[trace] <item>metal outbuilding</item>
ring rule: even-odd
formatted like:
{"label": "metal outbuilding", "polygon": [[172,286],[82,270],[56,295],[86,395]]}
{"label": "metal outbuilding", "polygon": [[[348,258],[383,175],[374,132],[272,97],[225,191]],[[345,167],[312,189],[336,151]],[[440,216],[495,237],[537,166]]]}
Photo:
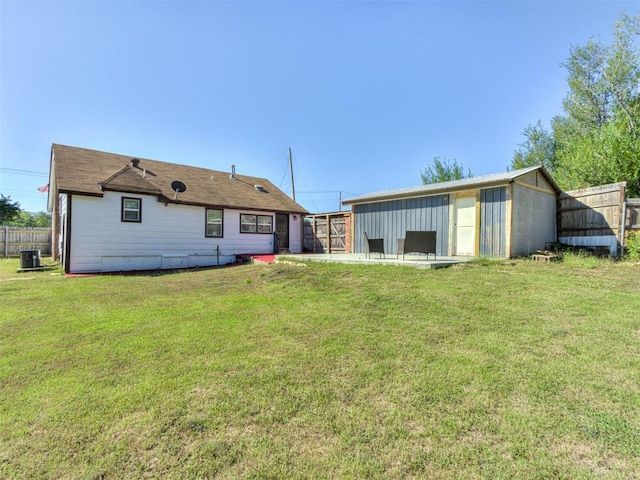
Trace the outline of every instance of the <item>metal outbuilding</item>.
{"label": "metal outbuilding", "polygon": [[347,199],[342,203],[352,208],[352,253],[360,253],[365,251],[364,231],[371,238],[383,238],[386,254],[397,254],[397,240],[404,237],[407,231],[433,231],[437,233],[436,249],[439,256],[458,256],[508,258],[528,255],[557,240],[556,212],[557,196],[561,191],[548,172],[541,165],[528,168],[452,181],[407,188],[375,192]]}

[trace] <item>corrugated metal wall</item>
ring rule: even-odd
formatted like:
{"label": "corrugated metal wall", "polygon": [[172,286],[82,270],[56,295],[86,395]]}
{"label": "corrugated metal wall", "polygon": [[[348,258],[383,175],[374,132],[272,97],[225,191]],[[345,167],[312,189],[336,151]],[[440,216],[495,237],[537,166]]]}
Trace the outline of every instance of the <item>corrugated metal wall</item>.
{"label": "corrugated metal wall", "polygon": [[528,256],[546,248],[547,243],[557,241],[556,220],[556,195],[515,183],[513,187],[510,256],[515,257]]}
{"label": "corrugated metal wall", "polygon": [[506,255],[506,187],[499,187],[495,188],[483,189],[480,192],[480,256],[504,258]]}
{"label": "corrugated metal wall", "polygon": [[354,253],[366,252],[362,233],[366,231],[369,238],[384,238],[385,254],[397,254],[397,239],[405,237],[406,231],[437,231],[437,255],[442,256],[448,255],[449,214],[449,194],[416,198],[395,200],[366,204],[354,205]]}

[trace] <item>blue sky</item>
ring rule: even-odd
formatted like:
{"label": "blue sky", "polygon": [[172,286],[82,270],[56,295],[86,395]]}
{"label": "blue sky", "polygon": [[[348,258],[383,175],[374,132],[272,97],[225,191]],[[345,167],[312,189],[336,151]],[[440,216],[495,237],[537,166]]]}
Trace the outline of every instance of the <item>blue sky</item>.
{"label": "blue sky", "polygon": [[640,2],[518,1],[421,1],[399,2],[364,1],[232,2],[202,1],[0,1],[0,193],[12,196],[26,211],[46,211],[46,196],[36,190],[46,183],[52,142],[226,171],[235,163],[237,173],[264,177],[291,194],[287,149],[293,152],[296,200],[313,213],[337,211],[340,199],[375,191],[421,185],[420,173],[436,156],[458,160],[476,176],[506,170],[527,126],[541,120],[545,126],[562,111],[562,100],[567,93],[566,72],[560,64],[567,59],[572,45],[584,45],[591,36],[610,44],[613,25],[621,12],[640,14]]}

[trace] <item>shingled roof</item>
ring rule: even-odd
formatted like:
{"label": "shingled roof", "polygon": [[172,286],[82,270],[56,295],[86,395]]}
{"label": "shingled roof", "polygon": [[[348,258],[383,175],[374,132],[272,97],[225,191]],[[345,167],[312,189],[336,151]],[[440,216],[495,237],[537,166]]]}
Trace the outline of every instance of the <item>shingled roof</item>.
{"label": "shingled roof", "polygon": [[[51,152],[50,190],[54,190],[53,195],[59,192],[95,196],[101,196],[107,191],[156,195],[161,202],[193,205],[294,213],[305,214],[306,210],[274,185],[267,179],[237,174],[232,179],[230,173],[209,169],[128,156],[69,146],[53,144]],[[176,195],[171,183],[177,180],[186,185],[186,190]]]}

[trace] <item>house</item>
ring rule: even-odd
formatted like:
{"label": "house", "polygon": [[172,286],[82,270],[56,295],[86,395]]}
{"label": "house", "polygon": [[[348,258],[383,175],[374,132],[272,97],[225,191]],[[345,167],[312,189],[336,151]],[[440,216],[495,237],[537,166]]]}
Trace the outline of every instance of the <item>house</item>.
{"label": "house", "polygon": [[407,231],[436,231],[436,255],[441,256],[480,256],[506,258],[527,255],[544,248],[546,244],[557,240],[556,216],[556,202],[560,189],[542,165],[507,172],[414,187],[370,193],[345,200],[343,204],[352,207],[352,246],[354,254],[365,252],[364,231],[371,238],[380,238],[384,240],[385,253],[394,254],[398,252],[397,239],[404,238]]}
{"label": "house", "polygon": [[233,262],[239,254],[272,253],[280,249],[295,253],[302,252],[303,218],[307,211],[266,179],[253,177],[232,172],[225,172],[62,145],[53,144],[51,148],[48,209],[53,215],[53,250],[67,273],[128,271],[220,265]]}

